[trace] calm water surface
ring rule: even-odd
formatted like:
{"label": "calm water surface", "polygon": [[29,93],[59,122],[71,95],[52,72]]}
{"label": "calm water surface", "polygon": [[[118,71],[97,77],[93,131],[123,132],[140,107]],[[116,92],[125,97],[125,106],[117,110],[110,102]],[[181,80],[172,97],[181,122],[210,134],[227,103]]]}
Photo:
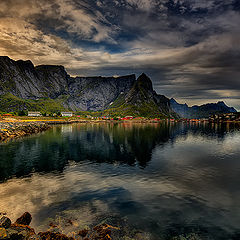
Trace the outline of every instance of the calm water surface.
{"label": "calm water surface", "polygon": [[[81,124],[57,126],[50,130],[43,133],[7,143],[0,143],[0,212],[6,212],[13,220],[25,211],[31,212],[33,216],[32,225],[39,230],[45,230],[50,222],[64,226],[64,232],[70,232],[77,228],[94,225],[103,221],[121,227],[122,231],[118,235],[119,239],[126,239],[123,235],[133,238],[144,239],[169,239],[180,234],[195,233],[203,239],[240,239],[240,132],[236,126],[224,125],[172,123],[142,124],[120,123],[122,124]],[[74,224],[66,224],[67,219],[71,219]]]}

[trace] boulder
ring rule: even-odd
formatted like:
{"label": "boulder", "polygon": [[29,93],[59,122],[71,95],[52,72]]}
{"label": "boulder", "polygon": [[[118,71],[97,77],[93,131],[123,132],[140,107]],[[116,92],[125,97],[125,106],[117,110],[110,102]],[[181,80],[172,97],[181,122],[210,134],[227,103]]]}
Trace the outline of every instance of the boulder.
{"label": "boulder", "polygon": [[31,237],[27,240],[42,240],[40,236],[38,235],[34,235],[30,236]]}
{"label": "boulder", "polygon": [[32,228],[27,225],[24,225],[15,223],[10,225],[12,226],[6,230],[11,240],[23,240],[28,239],[32,236],[36,235],[36,234],[33,228]]}
{"label": "boulder", "polygon": [[2,227],[6,229],[10,227],[11,225],[11,220],[7,217],[3,216],[0,220],[0,227]]}
{"label": "boulder", "polygon": [[37,234],[41,237],[42,240],[74,240],[74,238],[66,236],[66,235],[59,233],[55,233],[48,231],[46,232],[41,232]]}
{"label": "boulder", "polygon": [[20,232],[14,229],[9,228],[8,230],[7,228],[7,232],[9,239],[14,240],[24,240],[28,237],[27,232],[28,231],[20,231]]}
{"label": "boulder", "polygon": [[111,237],[111,229],[109,228],[113,228],[113,227],[107,224],[103,224],[96,226],[92,229],[96,232],[95,233],[93,236],[93,239],[96,240],[109,240],[113,239]]}
{"label": "boulder", "polygon": [[80,230],[78,234],[80,236],[84,238],[85,237],[86,237],[89,231],[90,230],[84,229],[82,230]]}
{"label": "boulder", "polygon": [[21,217],[16,220],[16,223],[19,224],[26,225],[30,225],[32,218],[31,214],[27,212],[25,212]]}

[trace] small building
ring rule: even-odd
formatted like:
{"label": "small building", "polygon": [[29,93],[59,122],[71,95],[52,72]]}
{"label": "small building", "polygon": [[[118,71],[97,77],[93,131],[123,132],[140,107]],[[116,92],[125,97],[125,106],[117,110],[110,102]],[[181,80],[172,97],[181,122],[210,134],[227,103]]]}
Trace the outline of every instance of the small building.
{"label": "small building", "polygon": [[61,112],[61,116],[64,117],[72,117],[73,115],[73,113],[71,112]]}
{"label": "small building", "polygon": [[38,117],[42,116],[40,112],[30,112],[29,110],[28,115],[30,117]]}
{"label": "small building", "polygon": [[13,115],[8,113],[6,114],[2,114],[3,117],[12,117]]}
{"label": "small building", "polygon": [[131,116],[126,116],[122,119],[125,120],[131,120],[135,117]]}

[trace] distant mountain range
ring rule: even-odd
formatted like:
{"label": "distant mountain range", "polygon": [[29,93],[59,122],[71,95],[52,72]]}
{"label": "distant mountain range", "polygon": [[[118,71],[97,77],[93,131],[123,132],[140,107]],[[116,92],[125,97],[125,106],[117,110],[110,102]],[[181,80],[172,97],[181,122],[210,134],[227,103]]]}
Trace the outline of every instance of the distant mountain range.
{"label": "distant mountain range", "polygon": [[237,111],[232,108],[228,108],[224,103],[210,104],[206,107],[200,106],[195,106],[191,108],[186,105],[178,104],[174,99],[170,99],[162,95],[157,94],[153,89],[151,80],[144,74],[140,75],[137,80],[135,74],[131,75],[118,77],[72,77],[68,75],[63,66],[46,65],[34,66],[31,61],[25,61],[21,60],[15,61],[6,56],[0,56],[0,111],[5,111],[9,112],[23,110],[32,110],[47,112],[54,112],[66,110],[73,111],[100,111],[110,115],[130,115],[152,117],[188,117],[195,116],[197,112],[204,117],[214,112],[221,111]]}
{"label": "distant mountain range", "polygon": [[173,110],[182,118],[206,118],[214,114],[225,113],[231,113],[238,112],[233,107],[229,107],[222,101],[220,101],[216,103],[210,103],[198,106],[196,105],[190,107],[186,104],[179,104],[175,99],[171,98],[170,101],[170,105]]}

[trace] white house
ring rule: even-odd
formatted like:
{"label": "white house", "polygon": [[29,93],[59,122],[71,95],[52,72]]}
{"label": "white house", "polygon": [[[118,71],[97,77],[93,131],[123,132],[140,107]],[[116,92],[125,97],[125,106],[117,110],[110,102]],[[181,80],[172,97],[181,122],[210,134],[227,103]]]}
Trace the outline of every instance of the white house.
{"label": "white house", "polygon": [[64,117],[72,117],[73,115],[73,113],[71,112],[61,112],[61,116]]}
{"label": "white house", "polygon": [[40,112],[30,112],[29,110],[28,115],[28,116],[33,117],[38,117],[42,116]]}

